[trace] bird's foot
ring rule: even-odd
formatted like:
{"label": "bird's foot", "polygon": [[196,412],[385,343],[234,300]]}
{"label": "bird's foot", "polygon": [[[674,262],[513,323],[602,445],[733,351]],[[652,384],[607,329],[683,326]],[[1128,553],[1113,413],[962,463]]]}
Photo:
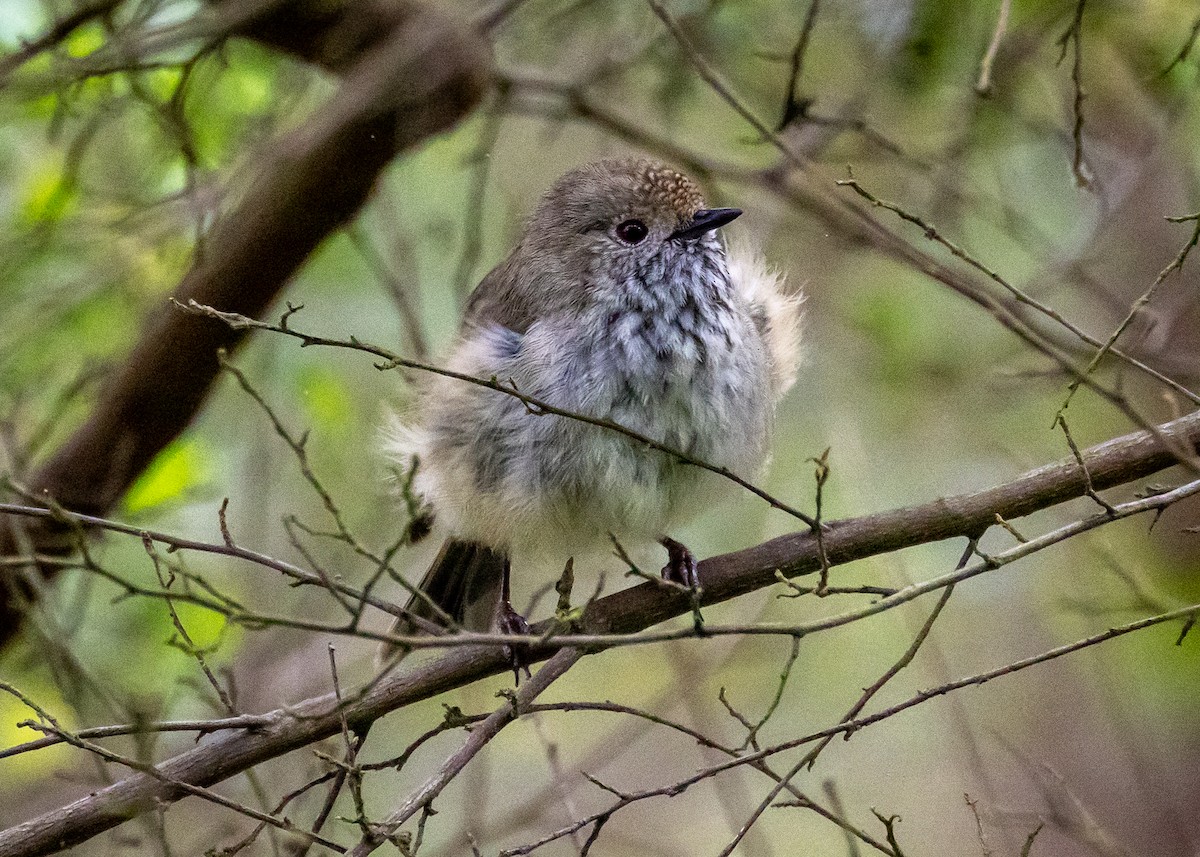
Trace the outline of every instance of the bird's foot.
{"label": "bird's foot", "polygon": [[681,543],[668,537],[662,537],[659,542],[668,552],[668,562],[661,570],[662,580],[685,587],[689,596],[695,631],[698,636],[704,635],[704,621],[701,611],[701,588],[699,578],[697,561],[689,549]]}
{"label": "bird's foot", "polygon": [[[527,635],[531,633],[531,627],[527,619],[514,609],[509,600],[506,598],[501,600],[497,615],[497,623],[500,633],[514,635]],[[528,646],[503,646],[503,653],[510,663],[513,670],[515,683],[519,684],[522,669],[528,679],[531,674],[529,668],[531,662]]]}
{"label": "bird's foot", "polygon": [[681,543],[668,537],[664,537],[659,541],[668,553],[668,562],[661,570],[662,579],[671,582],[679,584],[695,592],[699,587],[698,566],[697,561],[689,549]]}

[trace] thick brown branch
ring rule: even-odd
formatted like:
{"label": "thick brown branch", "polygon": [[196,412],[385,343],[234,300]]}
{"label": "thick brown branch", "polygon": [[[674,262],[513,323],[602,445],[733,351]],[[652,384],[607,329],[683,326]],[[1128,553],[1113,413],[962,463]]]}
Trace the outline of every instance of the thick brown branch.
{"label": "thick brown branch", "polygon": [[[1084,495],[1087,485],[1083,467],[1072,457],[1029,472],[1010,482],[975,493],[940,499],[923,505],[830,523],[822,538],[828,558],[835,565],[890,551],[949,538],[978,536],[1000,516],[1007,521]],[[343,722],[332,693],[269,713],[257,730],[221,733],[202,746],[180,754],[155,766],[165,779],[201,786],[211,785],[263,762],[341,732]],[[88,839],[161,802],[177,801],[185,792],[161,780],[139,773],[68,805],[0,833],[0,857],[22,857],[49,853]],[[508,669],[511,665],[498,647],[466,647],[449,652],[410,673],[387,676],[347,705],[344,716],[352,729],[372,722],[390,711]],[[792,577],[817,571],[821,561],[814,536],[808,532],[780,537],[750,549],[709,559],[699,564],[704,604],[719,602],[775,583],[777,569]],[[1194,451],[1200,443],[1200,411],[1147,431],[1137,432],[1082,451],[1081,455],[1096,491],[1131,482],[1176,464],[1176,454],[1161,439]],[[583,632],[634,632],[690,611],[689,597],[649,582],[594,601],[583,614]],[[529,654],[534,660],[550,656],[556,649],[550,645]]]}
{"label": "thick brown branch", "polygon": [[[260,316],[318,245],[359,211],[383,168],[398,153],[453,125],[480,101],[489,80],[490,50],[485,42],[440,15],[407,1],[352,3],[298,1],[263,5],[272,12],[249,19],[245,34],[344,74],[344,84],[318,117],[273,145],[258,178],[238,205],[206,238],[208,251],[177,287],[174,296],[254,317]],[[30,480],[31,487],[72,510],[99,515],[112,508],[153,457],[186,427],[202,404],[218,372],[217,350],[236,346],[244,334],[211,319],[179,313],[166,303],[148,319],[138,343],[102,392],[93,415]],[[0,586],[0,644],[16,631],[16,610]],[[46,553],[64,547],[54,526],[33,533],[34,549]],[[11,533],[0,530],[0,557],[16,552]],[[222,6],[233,13],[248,0],[235,0]]]}

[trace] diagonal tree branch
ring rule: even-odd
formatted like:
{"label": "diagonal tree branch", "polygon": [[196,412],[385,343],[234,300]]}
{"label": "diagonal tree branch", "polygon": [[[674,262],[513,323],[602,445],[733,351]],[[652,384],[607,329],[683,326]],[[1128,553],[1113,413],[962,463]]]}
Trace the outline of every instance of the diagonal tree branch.
{"label": "diagonal tree branch", "polygon": [[[356,731],[391,711],[511,668],[499,645],[458,648],[407,673],[387,675],[339,710],[333,693],[265,714],[254,730],[224,730],[203,745],[158,763],[159,779],[138,773],[72,803],[0,833],[0,857],[25,857],[52,852],[86,840],[161,803],[178,800],[187,793],[171,781],[207,787],[261,763],[340,732],[345,722]],[[1009,482],[978,492],[935,500],[923,505],[830,523],[823,536],[825,554],[834,565],[900,549],[955,537],[975,537],[995,523],[997,514],[1008,521],[1085,495],[1089,476],[1096,491],[1129,483],[1175,465],[1180,447],[1194,452],[1200,444],[1200,410],[1151,430],[1133,433],[1082,451],[1078,461],[1074,456],[1028,472]],[[808,531],[780,537],[749,549],[700,562],[703,604],[712,604],[775,584],[777,570],[790,577],[816,572],[822,563],[814,536]],[[649,582],[594,601],[584,613],[581,631],[592,634],[635,632],[692,610],[689,596]],[[529,652],[531,661],[547,658],[559,650],[551,643]],[[534,629],[546,633],[549,624]]]}
{"label": "diagonal tree branch", "polygon": [[[181,282],[173,295],[254,317],[260,316],[322,241],[354,216],[368,197],[379,174],[394,156],[456,123],[480,101],[490,80],[490,48],[482,37],[408,0],[352,2],[229,0],[217,7],[242,26],[239,33],[281,48],[344,76],[343,84],[319,116],[274,144],[253,186],[207,238],[208,250]],[[105,387],[89,420],[29,479],[30,487],[72,510],[98,515],[110,510],[157,453],[188,425],[200,408],[218,373],[217,349],[235,347],[244,335],[215,320],[181,314],[165,303],[146,320],[140,340]],[[0,645],[17,631],[19,613],[15,591],[0,585]],[[35,551],[45,553],[69,549],[70,539],[51,524],[30,532]],[[9,530],[0,531],[0,556],[16,554],[17,540]]]}
{"label": "diagonal tree branch", "polygon": [[579,660],[584,653],[576,649],[563,647],[531,679],[521,686],[515,694],[478,725],[471,727],[468,738],[462,747],[447,759],[437,772],[412,794],[383,821],[376,825],[377,830],[362,839],[350,853],[350,857],[365,857],[398,831],[399,827],[419,811],[432,809],[432,803],[452,779],[507,725],[526,712],[537,696]]}

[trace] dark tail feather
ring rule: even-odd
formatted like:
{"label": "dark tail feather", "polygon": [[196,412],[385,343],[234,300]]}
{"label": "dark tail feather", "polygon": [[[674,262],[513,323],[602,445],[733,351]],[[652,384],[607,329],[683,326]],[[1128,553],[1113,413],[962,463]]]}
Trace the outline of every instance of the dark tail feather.
{"label": "dark tail feather", "polygon": [[[405,606],[408,615],[445,627],[447,616],[465,630],[485,632],[490,631],[500,598],[508,557],[506,551],[497,551],[479,543],[448,539],[418,586],[422,594],[414,594]],[[400,635],[418,634],[428,630],[410,618],[398,617],[391,632]],[[399,648],[385,643],[380,654],[384,659],[390,656]]]}
{"label": "dark tail feather", "polygon": [[443,625],[446,621],[429,605],[430,600],[453,620],[467,630],[485,632],[489,630],[499,601],[504,573],[508,561],[507,552],[494,550],[479,543],[448,539],[419,585],[419,589],[428,596],[428,600],[414,593],[405,608],[415,615]]}

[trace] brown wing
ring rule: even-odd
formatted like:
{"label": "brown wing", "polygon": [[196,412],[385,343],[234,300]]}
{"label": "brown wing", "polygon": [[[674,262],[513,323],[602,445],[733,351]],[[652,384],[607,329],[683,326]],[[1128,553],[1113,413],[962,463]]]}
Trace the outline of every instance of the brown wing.
{"label": "brown wing", "polygon": [[512,255],[486,275],[471,294],[463,321],[463,327],[498,324],[523,335],[537,317],[528,299],[514,286],[519,270]]}

